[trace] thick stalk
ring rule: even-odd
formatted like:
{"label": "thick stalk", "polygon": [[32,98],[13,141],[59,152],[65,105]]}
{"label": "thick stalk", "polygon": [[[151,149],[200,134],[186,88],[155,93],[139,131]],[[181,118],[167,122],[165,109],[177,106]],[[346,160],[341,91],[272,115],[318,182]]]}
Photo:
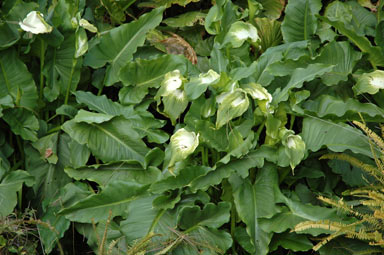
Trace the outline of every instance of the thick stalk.
{"label": "thick stalk", "polygon": [[[67,84],[67,88],[65,97],[64,104],[66,105],[68,104],[69,96],[71,89],[72,82],[73,76],[73,74],[75,70],[75,68],[77,64],[77,59],[75,59],[77,58],[73,59],[71,73],[69,79],[69,84]],[[63,124],[64,120],[64,116],[62,116],[61,121]],[[73,89],[76,90],[76,89],[77,88]]]}
{"label": "thick stalk", "polygon": [[204,147],[203,146],[201,150],[202,158],[202,165],[207,166],[208,166],[209,162],[208,164],[208,149]]}
{"label": "thick stalk", "polygon": [[288,129],[292,130],[294,125],[295,119],[295,115],[291,115],[290,122],[290,128]]}
{"label": "thick stalk", "polygon": [[156,217],[152,223],[152,224],[148,232],[148,234],[154,233],[153,232],[157,224],[165,212],[167,210],[161,209],[163,210],[160,210],[156,216]]}
{"label": "thick stalk", "polygon": [[[20,159],[18,159],[24,163],[25,161],[25,155],[23,147],[21,140],[19,136],[16,136],[16,140],[19,152],[20,152]],[[24,168],[24,164],[22,164],[22,168]]]}
{"label": "thick stalk", "polygon": [[44,82],[44,78],[43,71],[45,59],[45,45],[44,40],[40,39],[40,82],[39,99],[42,100],[43,100],[43,96]]}
{"label": "thick stalk", "polygon": [[263,130],[265,125],[265,120],[258,128],[256,132],[257,137],[260,137],[260,135],[262,131]]}
{"label": "thick stalk", "polygon": [[[232,200],[231,212],[230,233],[232,237],[232,240],[235,240],[235,236],[236,220],[236,211],[234,202]],[[233,255],[237,254],[235,244],[235,242],[233,242],[232,247],[232,253]]]}

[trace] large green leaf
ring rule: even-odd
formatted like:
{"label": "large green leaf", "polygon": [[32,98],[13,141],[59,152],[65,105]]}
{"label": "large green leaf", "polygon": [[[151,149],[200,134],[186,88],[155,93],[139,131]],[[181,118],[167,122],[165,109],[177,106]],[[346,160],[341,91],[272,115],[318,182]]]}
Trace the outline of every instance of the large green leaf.
{"label": "large green leaf", "polygon": [[221,202],[217,205],[210,203],[206,204],[201,210],[199,206],[190,206],[192,207],[187,206],[182,208],[179,213],[178,220],[178,224],[181,228],[186,230],[192,227],[200,226],[204,226],[214,228],[218,228],[224,224],[229,221],[230,214],[229,213],[231,207],[230,203],[226,202]]}
{"label": "large green leaf", "polygon": [[245,78],[252,75],[252,78],[254,78],[256,83],[258,83],[265,87],[269,85],[275,77],[269,72],[268,68],[270,65],[283,59],[287,60],[288,59],[296,60],[300,57],[308,54],[308,41],[300,41],[298,42],[288,43],[273,47],[269,48],[267,51],[262,54],[258,60],[250,65],[247,69],[246,75],[241,78]]}
{"label": "large green leaf", "polygon": [[374,182],[373,177],[363,170],[355,166],[351,166],[348,162],[337,160],[329,160],[328,163],[334,173],[336,173],[340,175],[343,181],[343,182],[352,187],[362,187],[366,186],[367,182],[367,180],[370,182]]}
{"label": "large green leaf", "polygon": [[134,0],[122,1],[104,0],[100,0],[101,3],[107,11],[113,20],[119,23],[122,23],[126,19],[125,10],[127,8],[136,1]]}
{"label": "large green leaf", "polygon": [[221,76],[212,70],[207,71],[209,72],[199,74],[199,77],[192,77],[189,82],[187,82],[184,86],[185,91],[188,98],[192,100],[196,99],[205,92],[209,85],[214,84],[218,82]]}
{"label": "large green leaf", "polygon": [[95,182],[101,186],[105,186],[109,184],[108,183],[119,180],[124,181],[132,181],[141,184],[150,184],[156,181],[160,178],[160,172],[157,168],[151,167],[145,170],[140,164],[135,162],[129,161],[122,161],[120,162],[113,162],[106,164],[85,166],[77,169],[66,167],[65,171],[69,176],[77,180],[89,180]]}
{"label": "large green leaf", "polygon": [[8,143],[5,138],[5,133],[0,133],[0,180],[10,169],[10,161],[9,163],[8,157],[10,157],[14,151],[14,150]]}
{"label": "large green leaf", "polygon": [[146,2],[144,2],[140,4],[141,7],[145,7],[158,8],[158,7],[166,5],[166,6],[168,9],[171,5],[176,4],[184,7],[188,4],[192,2],[197,2],[200,0],[149,0]]}
{"label": "large green leaf", "polygon": [[0,49],[3,50],[11,46],[17,42],[21,38],[19,29],[20,27],[18,22],[24,19],[28,13],[38,8],[39,4],[34,2],[14,1],[2,1],[2,9],[1,7],[2,15],[2,21],[0,25]]}
{"label": "large green leaf", "polygon": [[271,165],[268,165],[259,170],[254,184],[251,183],[249,179],[244,180],[238,177],[234,177],[230,178],[233,191],[234,203],[235,203],[237,212],[240,218],[246,225],[247,232],[251,239],[251,242],[255,249],[255,254],[266,255],[268,252],[268,246],[273,234],[272,232],[266,232],[261,228],[259,220],[261,218],[269,218],[278,212],[276,205],[275,191],[278,181],[277,171],[275,167]]}
{"label": "large green leaf", "polygon": [[70,154],[70,165],[76,168],[86,165],[87,161],[88,162],[90,155],[90,150],[86,147],[88,146],[80,144],[73,140],[67,145],[69,146]]}
{"label": "large green leaf", "polygon": [[150,190],[155,193],[161,193],[168,190],[171,190],[188,186],[196,179],[207,174],[208,172],[212,171],[212,169],[208,167],[200,166],[191,166],[183,168],[177,176],[170,176],[155,183],[151,185]]}
{"label": "large green leaf", "polygon": [[281,27],[283,36],[285,42],[292,42],[305,40],[309,40],[313,35],[316,31],[317,27],[317,18],[314,16],[319,13],[322,5],[320,0],[289,0],[286,7],[284,20]]}
{"label": "large green leaf", "polygon": [[[151,233],[158,234],[151,239],[149,250],[150,248],[159,249],[160,254],[168,254],[170,253],[180,255],[186,254],[197,255],[202,251],[206,254],[210,254],[214,255],[223,253],[232,245],[232,240],[229,234],[224,231],[206,227],[203,225],[220,225],[228,221],[229,217],[229,209],[230,207],[228,203],[220,203],[216,205],[209,203],[202,209],[196,206],[189,204],[193,203],[192,198],[186,198],[178,204],[188,203],[189,205],[181,207],[180,215],[175,211],[158,210],[152,206],[155,196],[143,196],[131,202],[126,211],[126,219],[120,222],[121,230],[129,243],[134,243]],[[185,221],[192,226],[186,231],[181,231],[176,227],[178,214],[180,216],[180,220]],[[201,201],[205,200],[196,196],[196,199]],[[189,221],[192,212],[193,222]],[[213,217],[218,217],[218,221]]]}
{"label": "large green leaf", "polygon": [[142,15],[139,19],[128,24],[124,24],[111,30],[100,38],[100,42],[90,49],[84,60],[85,64],[94,68],[99,68],[108,63],[110,64],[107,69],[106,77],[105,81],[107,85],[111,85],[119,81],[119,71],[127,62],[131,60],[136,49],[144,44],[146,33],[160,24],[162,18],[162,14],[165,9],[164,7],[160,7],[153,10],[152,12]]}
{"label": "large green leaf", "polygon": [[178,55],[166,55],[153,59],[137,59],[133,62],[130,62],[120,70],[120,78],[124,85],[132,85],[146,87],[159,87],[166,73],[176,70],[179,70],[182,75],[187,75],[187,61],[188,61],[185,57]]}
{"label": "large green leaf", "polygon": [[356,51],[352,48],[348,42],[340,42],[332,41],[324,47],[318,58],[316,58],[316,62],[334,65],[334,67],[332,71],[323,75],[321,80],[327,85],[335,85],[341,81],[347,81],[349,75],[352,71],[357,61],[361,58],[362,54]]}
{"label": "large green leaf", "polygon": [[139,135],[132,127],[131,122],[121,117],[114,117],[112,120],[98,124],[99,123],[76,123],[75,120],[70,120],[63,124],[62,129],[80,144],[86,144],[94,155],[105,162],[124,160],[135,160],[143,164],[144,164],[144,156],[149,150],[143,141],[142,142]]}
{"label": "large green leaf", "polygon": [[[58,134],[43,137],[33,144],[38,150],[35,149],[31,146],[25,146],[26,164],[26,170],[35,178],[36,182],[33,187],[34,193],[35,193],[39,203],[44,200],[50,203],[53,198],[57,196],[61,188],[71,181],[64,171],[64,167],[70,165],[70,157],[69,144],[72,140],[68,135],[64,134],[56,136]],[[58,159],[55,164],[55,160],[52,161],[48,158],[55,157],[55,153]],[[49,163],[49,161],[53,162]]]}
{"label": "large green leaf", "polygon": [[368,54],[370,60],[372,65],[375,66],[384,66],[384,56],[382,51],[379,47],[375,46],[372,46],[370,41],[367,38],[356,33],[357,32],[353,29],[346,27],[345,24],[340,21],[333,21],[325,17],[323,17],[319,16],[319,18],[328,23],[337,29],[339,33],[345,36],[350,40],[364,53]]}
{"label": "large green leaf", "polygon": [[286,101],[289,95],[289,91],[294,88],[301,88],[304,82],[313,80],[317,77],[329,72],[333,69],[333,65],[317,63],[315,64],[311,64],[304,68],[298,68],[294,70],[290,79],[288,83],[281,89],[276,90],[273,96],[273,103],[276,105],[282,101]]}
{"label": "large green leaf", "polygon": [[278,246],[280,246],[284,248],[285,249],[290,250],[295,252],[302,251],[306,251],[310,250],[313,246],[312,242],[308,239],[306,235],[301,235],[294,233],[293,233],[287,232],[289,233],[284,233],[276,235],[274,237],[271,243],[270,247],[272,251],[277,250]]}
{"label": "large green leaf", "polygon": [[[107,220],[103,220],[98,223],[93,225],[91,224],[75,224],[75,227],[78,233],[80,233],[87,238],[87,242],[86,242],[89,247],[93,249],[94,253],[100,252],[100,243],[99,238],[105,234],[104,245],[104,254],[110,253],[111,254],[116,254],[124,252],[128,249],[126,241],[123,234],[121,232],[120,226],[114,221],[111,220],[107,225]],[[112,246],[112,242],[114,243]]]}
{"label": "large green leaf", "polygon": [[113,117],[113,116],[105,114],[99,113],[90,112],[82,109],[80,110],[79,110],[77,114],[73,119],[74,122],[79,123],[84,122],[89,124],[96,123],[101,123],[106,122],[112,119]]}
{"label": "large green leaf", "polygon": [[257,0],[257,2],[261,3],[263,8],[262,11],[263,14],[267,17],[271,19],[277,19],[280,17],[283,10],[285,6],[285,0]]}
{"label": "large green leaf", "polygon": [[352,19],[352,8],[345,3],[337,0],[338,1],[334,1],[326,6],[324,15],[329,19],[333,21],[337,21],[337,20],[342,22],[345,24],[351,23]]}
{"label": "large green leaf", "polygon": [[146,191],[147,187],[132,182],[116,181],[106,186],[100,193],[92,195],[79,201],[71,206],[63,209],[59,213],[72,221],[82,222],[86,223],[97,222],[108,219],[110,209],[112,212],[112,217],[122,215],[127,208],[130,202],[141,196]]}
{"label": "large green leaf", "polygon": [[190,186],[193,191],[200,189],[205,190],[209,187],[213,185],[219,184],[222,180],[231,176],[234,172],[242,173],[246,172],[247,173],[249,169],[254,167],[261,168],[264,164],[264,158],[268,155],[275,153],[268,150],[259,149],[254,151],[253,151],[246,155],[240,159],[233,159],[226,164],[219,163],[214,171],[209,172],[205,175],[198,178],[193,181]]}
{"label": "large green leaf", "polygon": [[223,1],[219,1],[214,5],[211,7],[206,17],[206,19],[204,25],[206,31],[210,34],[215,35],[219,33],[221,29],[220,26],[220,22],[223,18],[224,12],[224,5],[228,2],[225,0]]}
{"label": "large green leaf", "polygon": [[195,25],[197,22],[197,24],[204,25],[204,20],[207,14],[202,12],[196,11],[192,11],[180,15],[176,17],[167,18],[162,22],[171,27],[191,27]]}
{"label": "large green leaf", "polygon": [[156,196],[143,196],[131,202],[128,206],[126,212],[126,218],[120,224],[121,230],[127,240],[129,244],[142,238],[146,236],[149,232],[151,227],[154,223],[156,217],[160,217],[159,219],[161,222],[161,218],[164,211],[160,211],[152,206],[153,201]]}
{"label": "large green leaf", "polygon": [[301,135],[306,145],[307,149],[315,152],[319,150],[324,146],[335,152],[342,152],[346,150],[351,150],[352,152],[359,153],[363,154],[367,156],[372,157],[372,153],[370,148],[368,139],[360,130],[343,123],[336,123],[329,120],[325,120],[314,117],[304,118],[303,125],[303,130]]}
{"label": "large green leaf", "polygon": [[125,112],[129,117],[129,115],[134,114],[132,109],[127,107],[124,107],[118,103],[113,101],[109,99],[104,95],[100,96],[95,95],[90,92],[80,91],[76,91],[74,94],[78,103],[84,104],[91,110],[97,111],[97,112],[115,116],[123,115]]}
{"label": "large green leaf", "polygon": [[20,39],[20,35],[15,25],[12,25],[4,22],[0,24],[0,50],[6,49],[14,44]]}
{"label": "large green leaf", "polygon": [[361,120],[359,113],[363,115],[364,119],[367,121],[382,121],[384,112],[381,108],[372,103],[361,103],[355,99],[349,97],[345,102],[341,99],[327,95],[323,95],[313,100],[308,100],[303,103],[303,108],[308,112],[312,114],[322,118],[324,117],[341,121],[342,119],[349,120]]}
{"label": "large green leaf", "polygon": [[[195,128],[196,132],[200,134],[199,138],[202,143],[204,142],[206,143],[208,147],[213,148],[218,151],[226,151],[228,147],[228,142],[227,131],[225,127],[219,128],[221,129],[216,129],[214,123],[204,120],[196,120],[192,122],[196,125]],[[193,104],[197,103],[198,105],[198,101],[194,101]],[[215,109],[215,104],[211,107]],[[211,109],[210,109],[207,111],[215,111]],[[191,109],[190,111],[187,113],[191,113]]]}
{"label": "large green leaf", "polygon": [[8,123],[13,133],[20,135],[23,139],[31,141],[37,141],[37,131],[39,128],[39,124],[38,120],[32,112],[27,110],[23,108],[12,108],[4,111],[3,119]]}
{"label": "large green leaf", "polygon": [[21,61],[17,55],[17,51],[13,49],[9,49],[4,51],[0,51],[0,98],[10,95],[13,99],[15,104],[26,108],[33,109],[37,106],[37,101],[38,97],[35,83],[25,64]]}
{"label": "large green leaf", "polygon": [[44,87],[44,95],[47,100],[51,102],[55,100],[59,95],[66,96],[71,92],[75,91],[80,80],[82,62],[82,58],[75,59],[75,50],[76,52],[75,43],[75,38],[74,34],[67,37],[62,44],[58,47],[49,47],[46,57],[46,61],[45,66],[43,72],[46,79],[47,86]]}
{"label": "large green leaf", "polygon": [[[335,220],[339,218],[335,209],[328,208],[319,206],[315,206],[310,204],[305,204],[297,200],[288,197],[284,195],[278,190],[276,197],[277,201],[284,203],[290,209],[291,213],[287,213],[291,219],[290,223],[292,223],[300,218],[313,221],[328,219]],[[286,223],[282,226],[275,226],[277,230],[282,230],[287,227]],[[281,219],[279,215],[274,220]]]}
{"label": "large green leaf", "polygon": [[52,16],[52,22],[55,27],[59,27],[61,30],[68,31],[73,31],[72,20],[71,20],[75,15],[75,13],[79,11],[81,12],[83,10],[79,10],[79,6],[81,2],[73,1],[65,1],[61,0],[56,2],[55,8],[51,8],[53,9],[51,14]]}
{"label": "large green leaf", "polygon": [[59,135],[57,132],[50,134],[40,138],[35,142],[31,144],[35,149],[39,151],[40,155],[41,158],[52,164],[56,164],[58,160],[57,147],[59,146],[57,146]]}
{"label": "large green leaf", "polygon": [[261,228],[266,232],[281,233],[287,230],[292,229],[299,223],[307,220],[305,219],[307,218],[303,218],[292,212],[286,207],[283,207],[282,212],[279,213],[273,216],[272,218],[268,219],[260,219],[259,222]]}
{"label": "large green leaf", "polygon": [[105,95],[101,96],[97,96],[89,92],[78,91],[74,93],[78,102],[87,105],[89,109],[105,114],[113,116],[124,116],[127,122],[129,122],[131,127],[139,134],[141,138],[147,136],[150,142],[163,143],[167,141],[169,137],[164,131],[159,129],[165,125],[165,121],[157,119],[147,112],[142,112],[138,113],[134,111],[132,106],[123,106],[116,102],[114,102],[106,97]]}
{"label": "large green leaf", "polygon": [[351,239],[342,237],[338,237],[331,242],[324,246],[319,250],[320,255],[355,255],[367,253],[370,254],[380,254],[382,251],[382,247],[375,247],[364,241],[356,240],[358,239]]}
{"label": "large green leaf", "polygon": [[91,191],[90,191],[85,183],[69,183],[61,189],[59,194],[49,204],[46,211],[41,219],[44,222],[48,223],[55,231],[48,227],[44,225],[38,225],[39,230],[39,234],[44,247],[46,253],[49,254],[56,245],[56,243],[59,239],[63,237],[65,232],[70,226],[70,221],[63,216],[62,215],[58,215],[58,211],[63,208],[63,205],[67,207],[73,204],[77,201],[85,198],[90,195]]}
{"label": "large green leaf", "polygon": [[34,179],[28,172],[20,170],[15,170],[17,171],[13,171],[6,175],[0,183],[0,219],[5,217],[9,215],[13,210],[17,203],[18,202],[16,192],[20,192],[22,188],[23,182],[28,186],[32,186],[34,182]]}
{"label": "large green leaf", "polygon": [[[178,255],[182,255],[186,254],[195,255],[205,254],[210,255],[224,254],[231,246],[233,241],[230,234],[226,231],[213,228],[204,227],[196,226],[193,230],[188,232],[185,242],[178,246],[173,250],[173,254]],[[192,245],[187,241],[188,239],[192,241]]]}
{"label": "large green leaf", "polygon": [[358,34],[362,36],[366,34],[370,35],[374,35],[374,30],[376,26],[376,18],[374,13],[364,8],[354,1],[340,2],[342,1],[334,1],[327,6],[323,15],[332,21],[338,21],[343,22],[345,26],[354,31]]}

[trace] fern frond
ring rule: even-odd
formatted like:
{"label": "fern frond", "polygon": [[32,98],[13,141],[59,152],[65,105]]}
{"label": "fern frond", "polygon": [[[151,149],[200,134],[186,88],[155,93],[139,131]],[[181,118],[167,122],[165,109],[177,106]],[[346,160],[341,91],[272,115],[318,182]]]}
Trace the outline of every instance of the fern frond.
{"label": "fern frond", "polygon": [[[382,138],[380,137],[366,126],[365,123],[360,123],[361,126],[359,126],[367,135],[370,139],[368,139],[373,158],[377,166],[380,178],[375,178],[378,179],[384,186],[384,179],[383,181],[384,171],[384,165],[383,161],[384,153],[384,149],[383,145],[384,143]],[[375,148],[374,147],[372,143],[372,141],[379,147],[381,154],[381,156],[377,157]]]}
{"label": "fern frond", "polygon": [[330,154],[325,154],[320,157],[320,159],[335,159],[344,161],[350,163],[350,164],[363,170],[377,179],[382,178],[384,182],[384,177],[383,172],[379,171],[377,167],[369,164],[367,164],[349,155],[342,153],[328,153]]}
{"label": "fern frond", "polygon": [[335,232],[339,231],[345,227],[348,225],[346,225],[341,223],[333,222],[329,220],[323,220],[319,221],[308,221],[302,222],[296,225],[292,231],[299,232],[301,232],[310,229],[322,229],[331,231]]}
{"label": "fern frond", "polygon": [[321,196],[319,196],[318,199],[341,210],[345,212],[353,215],[357,217],[361,217],[361,216],[357,211],[353,210],[353,207],[346,204],[343,200],[344,199],[339,199],[338,201],[328,198]]}
{"label": "fern frond", "polygon": [[325,238],[320,242],[317,244],[312,248],[314,251],[318,251],[321,247],[325,245],[332,240],[337,237],[343,234],[343,232],[339,231],[336,232],[330,235]]}
{"label": "fern frond", "polygon": [[[370,147],[376,166],[371,165],[346,154],[338,153],[325,154],[319,159],[335,159],[344,161],[363,170],[375,178],[378,182],[371,183],[366,178],[367,186],[356,189],[344,191],[342,195],[352,196],[357,199],[351,201],[353,205],[347,204],[342,198],[337,200],[319,196],[318,199],[354,217],[351,218],[357,220],[352,223],[348,224],[327,220],[317,221],[308,221],[297,224],[292,231],[299,232],[315,228],[328,230],[332,233],[326,237],[312,248],[316,251],[333,239],[341,235],[351,238],[369,242],[370,245],[384,247],[384,154],[384,125],[380,125],[382,138],[366,126],[361,115],[363,122],[353,121],[367,136]],[[359,254],[371,254],[379,252],[383,253],[383,250],[371,249]],[[380,156],[376,155],[378,151]]]}
{"label": "fern frond", "polygon": [[383,154],[384,152],[384,140],[374,132],[365,125],[365,124],[358,121],[353,121],[354,124],[364,131],[369,138],[379,147],[382,152]]}

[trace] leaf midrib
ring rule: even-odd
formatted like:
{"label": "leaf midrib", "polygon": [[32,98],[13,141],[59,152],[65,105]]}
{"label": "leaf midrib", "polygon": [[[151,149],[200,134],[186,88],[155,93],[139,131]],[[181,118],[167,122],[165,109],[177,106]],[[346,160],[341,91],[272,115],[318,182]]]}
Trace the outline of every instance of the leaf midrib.
{"label": "leaf midrib", "polygon": [[304,40],[308,40],[307,28],[308,28],[307,24],[308,20],[308,9],[309,7],[308,0],[306,2],[305,8],[304,19]]}
{"label": "leaf midrib", "polygon": [[0,60],[0,65],[3,75],[4,79],[8,92],[8,94],[11,94],[11,90],[9,82],[7,76],[6,72],[4,68],[3,62],[4,61]]}
{"label": "leaf midrib", "polygon": [[137,152],[130,148],[126,143],[116,136],[104,128],[99,125],[91,124],[89,125],[93,125],[91,126],[95,127],[106,134],[111,138],[122,145],[123,145],[124,149],[125,148],[133,154],[137,156],[141,159],[143,158],[143,155],[141,155]]}
{"label": "leaf midrib", "polygon": [[[140,27],[139,31],[138,29],[137,31],[133,37],[129,40],[128,41],[122,49],[115,57],[112,62],[113,65],[120,57],[127,48],[131,45],[132,41],[134,41],[143,30],[147,29],[147,24],[149,24],[149,22],[146,22],[144,26]],[[139,19],[137,22],[130,23],[127,27],[129,28],[130,24],[133,28],[134,25],[138,24],[140,25]]]}

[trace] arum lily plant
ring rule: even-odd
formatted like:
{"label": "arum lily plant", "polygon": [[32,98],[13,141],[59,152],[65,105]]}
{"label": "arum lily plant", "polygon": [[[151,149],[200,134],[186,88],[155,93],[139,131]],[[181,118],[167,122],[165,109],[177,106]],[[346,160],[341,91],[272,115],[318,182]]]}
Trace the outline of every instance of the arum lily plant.
{"label": "arum lily plant", "polygon": [[[73,247],[79,247],[78,253],[172,255],[258,254],[304,254],[313,247],[312,235],[327,234],[326,230],[307,229],[299,234],[291,231],[298,223],[326,221],[349,225],[354,220],[317,200],[316,196],[339,197],[345,189],[362,187],[370,177],[357,167],[338,160],[318,161],[319,157],[330,152],[344,152],[369,165],[374,161],[369,140],[352,122],[363,119],[372,132],[381,132],[375,125],[384,121],[384,74],[383,1],[257,0],[220,0],[214,1],[170,0],[122,1],[9,0],[0,2],[0,222],[15,218],[32,227],[39,233],[39,246],[19,247],[16,254],[73,254]],[[360,254],[369,247],[368,243],[342,238],[335,238],[317,251],[317,255]],[[17,234],[0,230],[0,254],[16,253],[14,245],[29,242],[3,241]]]}

